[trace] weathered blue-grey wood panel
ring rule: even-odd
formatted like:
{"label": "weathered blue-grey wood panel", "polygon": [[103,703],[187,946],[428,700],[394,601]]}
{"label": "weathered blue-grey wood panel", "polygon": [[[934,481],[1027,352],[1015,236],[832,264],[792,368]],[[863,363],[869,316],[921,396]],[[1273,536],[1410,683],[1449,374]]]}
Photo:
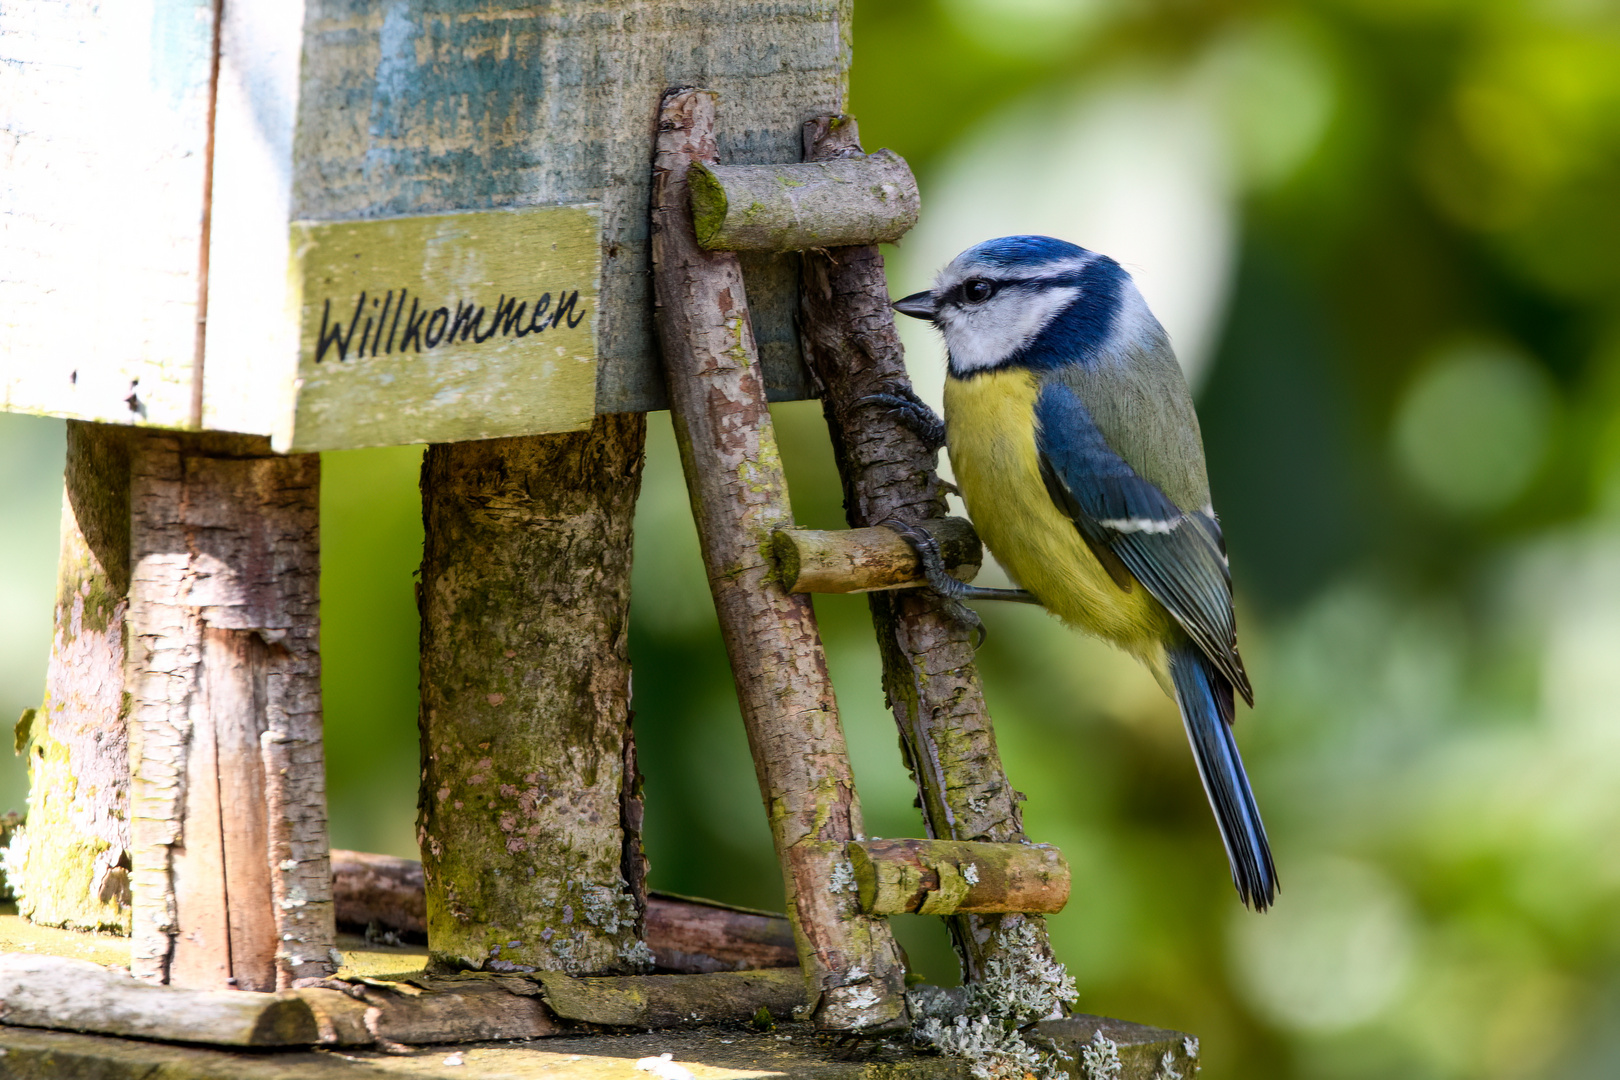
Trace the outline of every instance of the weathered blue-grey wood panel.
{"label": "weathered blue-grey wood panel", "polygon": [[[671,85],[703,85],[721,91],[721,156],[727,164],[798,161],[801,121],[845,106],[849,55],[850,0],[686,0],[592,0],[516,5],[465,0],[309,0],[306,7],[291,198],[294,219],[323,220],[587,201],[602,204],[604,254],[598,411],[661,409],[664,403],[653,340],[647,240],[650,155],[660,94]],[[760,256],[747,262],[749,302],[774,398],[807,397],[793,325],[797,272],[793,257]]]}

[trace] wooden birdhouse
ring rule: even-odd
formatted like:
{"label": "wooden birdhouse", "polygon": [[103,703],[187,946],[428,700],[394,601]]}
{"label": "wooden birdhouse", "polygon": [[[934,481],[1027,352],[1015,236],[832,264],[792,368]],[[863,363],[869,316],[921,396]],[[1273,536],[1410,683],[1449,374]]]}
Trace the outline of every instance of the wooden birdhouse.
{"label": "wooden birdhouse", "polygon": [[[156,0],[131,7],[68,3],[10,8],[1,18],[4,66],[6,272],[0,276],[0,405],[7,409],[106,423],[266,435],[278,453],[583,430],[596,414],[659,408],[665,398],[655,359],[647,262],[647,156],[659,92],[682,80],[717,88],[733,104],[726,159],[759,163],[796,157],[799,124],[813,112],[838,109],[845,93],[849,10],[841,4],[615,3],[492,9],[476,3],[284,3],[277,0]],[[778,397],[806,396],[792,321],[795,270],[789,258],[751,257],[756,326],[769,379]]]}
{"label": "wooden birdhouse", "polygon": [[[611,0],[500,6],[467,0],[152,0],[128,6],[69,1],[0,9],[0,108],[6,260],[0,271],[0,408],[70,418],[56,632],[45,701],[18,729],[31,761],[30,810],[5,863],[30,926],[116,932],[116,971],[44,955],[0,955],[0,1041],[13,1055],[65,1053],[60,1031],[18,1043],[12,1024],[226,1046],[383,1048],[750,1020],[838,1036],[900,1036],[917,1020],[890,917],[944,916],[970,983],[1062,983],[1041,919],[1067,900],[1069,872],[1057,850],[1027,840],[978,684],[970,632],[921,583],[915,554],[883,521],[928,524],[954,572],[971,577],[980,552],[970,525],[948,517],[930,449],[868,401],[907,383],[878,251],[917,221],[918,191],[904,160],[863,150],[845,109],[851,14],[847,1]],[[786,918],[649,893],[631,712],[627,637],[631,532],[648,410],[672,410],[705,560],[783,876]],[[423,468],[420,862],[328,851],[318,645],[319,450],[428,442]],[[869,591],[886,685],[929,836],[895,842],[866,838],[809,591]],[[821,396],[845,487],[849,532],[795,529],[767,401]],[[1050,1037],[1125,1056],[1125,1078],[1190,1067],[1197,1052],[1171,1033],[1074,1016],[1048,1022]],[[424,935],[410,978],[373,979],[352,965],[367,946],[338,932]],[[89,1041],[73,1052],[150,1066],[162,1058]]]}

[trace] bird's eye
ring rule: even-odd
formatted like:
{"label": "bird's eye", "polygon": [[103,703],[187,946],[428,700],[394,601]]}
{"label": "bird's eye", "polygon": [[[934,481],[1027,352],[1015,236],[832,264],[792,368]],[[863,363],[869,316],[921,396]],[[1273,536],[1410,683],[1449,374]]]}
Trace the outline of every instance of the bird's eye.
{"label": "bird's eye", "polygon": [[962,294],[965,300],[971,303],[981,303],[989,299],[995,290],[989,282],[979,279],[970,279],[962,285]]}

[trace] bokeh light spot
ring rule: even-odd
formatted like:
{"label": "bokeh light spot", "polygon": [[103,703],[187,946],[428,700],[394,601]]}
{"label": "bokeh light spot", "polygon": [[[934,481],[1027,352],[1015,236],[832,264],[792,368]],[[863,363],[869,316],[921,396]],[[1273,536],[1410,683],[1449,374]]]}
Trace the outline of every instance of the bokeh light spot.
{"label": "bokeh light spot", "polygon": [[1410,972],[1414,938],[1409,907],[1400,888],[1371,866],[1342,859],[1325,859],[1290,868],[1277,906],[1262,917],[1242,910],[1234,912],[1229,935],[1237,984],[1258,1010],[1285,1027],[1323,1033],[1345,1030],[1373,1019],[1393,1001]]}
{"label": "bokeh light spot", "polygon": [[1470,342],[1448,348],[1429,364],[1407,390],[1398,407],[1392,432],[1396,459],[1406,477],[1422,493],[1453,512],[1476,513],[1500,509],[1524,493],[1545,459],[1557,396],[1546,374],[1523,355],[1497,344]]}
{"label": "bokeh light spot", "polygon": [[1111,0],[940,0],[940,7],[949,22],[977,45],[993,53],[1026,59],[1050,57],[1073,48],[1107,23],[1119,6]]}

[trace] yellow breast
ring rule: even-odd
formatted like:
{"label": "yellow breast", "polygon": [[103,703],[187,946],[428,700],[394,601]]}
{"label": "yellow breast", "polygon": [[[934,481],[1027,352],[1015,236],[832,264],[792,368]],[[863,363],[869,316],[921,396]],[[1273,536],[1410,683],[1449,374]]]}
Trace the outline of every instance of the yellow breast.
{"label": "yellow breast", "polygon": [[1127,591],[1118,586],[1085,544],[1071,519],[1053,503],[1040,474],[1035,438],[1034,407],[1039,388],[1037,377],[1026,370],[983,373],[965,381],[947,377],[944,397],[948,448],[956,481],[980,537],[1010,576],[1066,622],[1109,640],[1153,663],[1170,621],[1168,613],[1138,584]]}

